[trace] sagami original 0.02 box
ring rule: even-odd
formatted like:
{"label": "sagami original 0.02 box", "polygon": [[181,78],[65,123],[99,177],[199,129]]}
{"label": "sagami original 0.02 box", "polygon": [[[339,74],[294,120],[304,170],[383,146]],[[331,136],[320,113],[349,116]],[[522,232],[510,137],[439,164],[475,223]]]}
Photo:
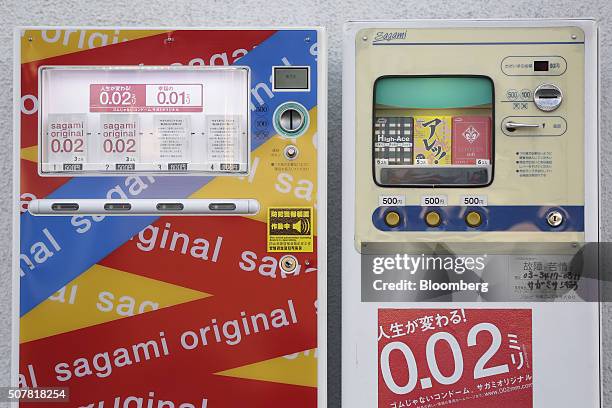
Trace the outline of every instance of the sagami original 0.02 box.
{"label": "sagami original 0.02 box", "polygon": [[452,164],[463,165],[474,165],[479,164],[483,165],[490,164],[491,152],[491,122],[489,116],[455,116],[452,120]]}

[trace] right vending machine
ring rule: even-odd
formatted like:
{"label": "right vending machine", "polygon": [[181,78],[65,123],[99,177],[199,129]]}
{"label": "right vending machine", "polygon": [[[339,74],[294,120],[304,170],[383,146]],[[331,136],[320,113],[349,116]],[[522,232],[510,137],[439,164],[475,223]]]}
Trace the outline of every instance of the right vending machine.
{"label": "right vending machine", "polygon": [[343,408],[551,408],[600,408],[600,308],[602,282],[600,230],[598,112],[598,40],[595,20],[413,20],[348,22],[344,28],[343,104],[342,279],[343,288],[342,404]]}

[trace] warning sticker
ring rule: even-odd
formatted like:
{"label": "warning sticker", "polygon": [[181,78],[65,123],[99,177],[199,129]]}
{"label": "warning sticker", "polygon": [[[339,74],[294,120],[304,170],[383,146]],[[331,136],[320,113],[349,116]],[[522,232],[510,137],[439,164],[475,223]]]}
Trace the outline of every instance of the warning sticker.
{"label": "warning sticker", "polygon": [[267,248],[268,252],[313,252],[313,207],[270,207],[268,210],[267,219],[268,231]]}

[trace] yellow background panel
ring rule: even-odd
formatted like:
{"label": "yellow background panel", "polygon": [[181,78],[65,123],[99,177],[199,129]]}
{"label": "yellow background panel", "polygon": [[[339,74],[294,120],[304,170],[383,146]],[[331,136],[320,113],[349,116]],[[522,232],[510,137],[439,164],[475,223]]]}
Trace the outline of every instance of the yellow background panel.
{"label": "yellow background panel", "polygon": [[298,353],[295,355],[280,357],[216,373],[218,375],[288,384],[311,387],[317,387],[317,363],[316,350],[313,349]]}
{"label": "yellow background panel", "polygon": [[26,342],[57,334],[71,331],[153,310],[204,298],[211,295],[205,293],[162,282],[99,265],[95,265],[22,317],[20,323],[20,341]]}
{"label": "yellow background panel", "polygon": [[31,161],[36,163],[38,158],[38,145],[34,145],[26,148],[22,148],[21,151],[21,157],[22,159]]}

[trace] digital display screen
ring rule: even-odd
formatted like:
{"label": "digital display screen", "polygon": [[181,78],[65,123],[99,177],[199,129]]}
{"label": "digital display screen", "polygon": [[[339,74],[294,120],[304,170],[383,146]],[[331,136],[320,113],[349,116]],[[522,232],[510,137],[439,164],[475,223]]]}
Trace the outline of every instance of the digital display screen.
{"label": "digital display screen", "polygon": [[548,71],[549,69],[549,61],[534,61],[534,71],[539,72],[544,71]]}
{"label": "digital display screen", "polygon": [[309,80],[309,67],[274,67],[274,88],[282,90],[308,90],[310,85]]}
{"label": "digital display screen", "polygon": [[125,67],[43,67],[40,72],[41,88],[40,154],[40,174],[45,175],[59,174],[84,175],[95,173],[203,173],[207,175],[230,174],[244,174],[248,172],[249,132],[249,74],[247,69],[238,67],[211,68]]}

